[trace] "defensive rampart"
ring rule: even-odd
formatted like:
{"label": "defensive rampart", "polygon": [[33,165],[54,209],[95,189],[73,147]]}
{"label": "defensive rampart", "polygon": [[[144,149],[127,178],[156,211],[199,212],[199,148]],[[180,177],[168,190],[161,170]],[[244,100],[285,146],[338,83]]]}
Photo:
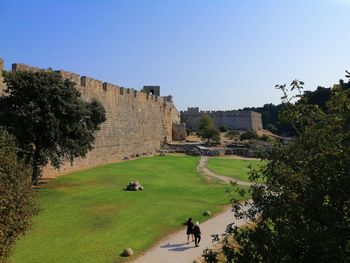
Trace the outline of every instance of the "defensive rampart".
{"label": "defensive rampart", "polygon": [[[59,72],[62,76],[75,82],[77,89],[81,92],[82,96],[85,100],[90,100],[94,98],[101,102],[106,110],[107,118],[106,122],[101,125],[101,130],[97,132],[93,150],[87,154],[86,158],[77,159],[72,166],[69,164],[65,165],[58,171],[54,170],[50,167],[46,167],[43,172],[47,175],[71,172],[71,171],[84,169],[98,165],[116,161],[121,159],[145,155],[153,153],[160,149],[162,144],[172,140],[172,124],[178,124],[180,120],[180,116],[171,99],[171,96],[165,97],[158,96],[132,89],[120,87],[116,85],[104,82],[88,77],[60,70]],[[12,64],[12,71],[35,70],[43,70],[22,64]]]}
{"label": "defensive rampart", "polygon": [[181,111],[181,123],[186,123],[186,127],[194,131],[198,130],[200,120],[205,113],[212,117],[217,128],[221,127],[225,127],[236,130],[253,130],[255,131],[263,129],[262,125],[261,114],[253,111],[231,110],[233,111],[199,111],[198,107],[189,108],[187,111]]}

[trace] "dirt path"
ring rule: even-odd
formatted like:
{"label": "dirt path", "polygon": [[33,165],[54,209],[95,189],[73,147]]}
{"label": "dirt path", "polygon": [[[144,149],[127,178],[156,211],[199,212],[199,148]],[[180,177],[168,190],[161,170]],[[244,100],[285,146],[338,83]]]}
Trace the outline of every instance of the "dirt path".
{"label": "dirt path", "polygon": [[[136,263],[192,263],[194,259],[200,258],[204,249],[213,247],[214,243],[212,241],[211,235],[224,233],[227,225],[234,222],[239,226],[243,225],[246,221],[235,219],[231,206],[227,206],[222,213],[219,214],[200,225],[202,234],[202,239],[199,247],[195,247],[194,242],[187,244],[186,227],[182,230],[170,235],[159,242],[150,249],[131,262]],[[229,177],[217,175],[205,167],[209,157],[201,157],[200,161],[197,167],[198,172],[205,176],[213,177],[226,183],[230,183],[234,179]],[[251,183],[237,181],[237,184],[247,186]]]}
{"label": "dirt path", "polygon": [[201,257],[202,253],[204,249],[213,247],[214,243],[212,241],[211,235],[224,233],[226,226],[234,221],[239,226],[244,224],[244,221],[235,219],[232,210],[231,206],[225,208],[225,211],[200,225],[202,237],[199,247],[195,247],[194,242],[187,244],[186,228],[163,239],[152,248],[141,255],[131,263],[192,263],[194,259]]}
{"label": "dirt path", "polygon": [[197,167],[197,171],[202,175],[210,177],[215,178],[221,181],[230,184],[228,183],[234,182],[242,186],[251,186],[252,184],[253,183],[241,181],[231,177],[220,175],[216,174],[207,168],[208,157],[206,156],[201,156],[199,163],[199,164]]}

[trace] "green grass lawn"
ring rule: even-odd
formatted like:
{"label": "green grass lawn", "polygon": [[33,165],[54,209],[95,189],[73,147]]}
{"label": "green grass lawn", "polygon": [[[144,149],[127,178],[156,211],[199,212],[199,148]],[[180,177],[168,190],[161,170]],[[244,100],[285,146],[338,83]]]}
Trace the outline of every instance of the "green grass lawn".
{"label": "green grass lawn", "polygon": [[[209,158],[207,167],[212,171],[220,175],[229,176],[239,180],[249,182],[248,176],[249,177],[248,171],[249,173],[249,165],[256,169],[257,168],[265,163],[264,161],[256,160],[243,160],[239,159],[219,158]],[[260,184],[263,181],[259,181]]]}
{"label": "green grass lawn", "polygon": [[[118,256],[125,247],[132,247],[136,255],[148,248],[163,236],[175,230],[185,228],[181,224],[186,218],[191,217],[200,222],[206,220],[202,214],[206,209],[216,213],[227,203],[229,199],[225,191],[228,186],[206,181],[196,171],[198,157],[153,157],[102,166],[89,170],[58,177],[50,182],[38,191],[37,199],[40,210],[39,214],[35,217],[33,227],[24,238],[20,239],[11,260],[12,263],[36,263],[41,262],[60,263],[82,262],[86,263],[109,262],[120,262],[127,259]],[[128,182],[136,179],[145,187],[145,191],[131,192],[123,190]]]}

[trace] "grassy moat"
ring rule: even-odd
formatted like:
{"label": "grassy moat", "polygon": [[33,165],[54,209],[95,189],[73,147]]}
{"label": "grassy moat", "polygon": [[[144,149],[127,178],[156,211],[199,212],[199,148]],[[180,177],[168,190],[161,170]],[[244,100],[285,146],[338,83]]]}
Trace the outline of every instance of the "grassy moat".
{"label": "grassy moat", "polygon": [[[95,263],[100,262],[117,262],[127,260],[119,255],[125,247],[132,247],[136,255],[147,249],[163,236],[183,228],[181,224],[187,217],[192,217],[201,222],[207,219],[202,215],[204,210],[210,210],[215,213],[221,210],[228,202],[229,198],[225,191],[229,186],[213,182],[209,182],[196,172],[198,157],[176,156],[154,157],[101,166],[93,169],[58,177],[38,190],[37,199],[40,210],[34,221],[32,229],[18,242],[11,263],[27,263],[48,262],[52,263],[71,262]],[[127,183],[136,179],[144,186],[145,190],[134,192],[124,190]]]}
{"label": "grassy moat", "polygon": [[[212,171],[217,174],[231,177],[240,181],[249,182],[249,175],[250,167],[254,169],[258,169],[262,165],[266,164],[266,161],[256,160],[237,159],[225,158],[209,158],[207,167]],[[264,181],[259,180],[258,183],[262,183]]]}

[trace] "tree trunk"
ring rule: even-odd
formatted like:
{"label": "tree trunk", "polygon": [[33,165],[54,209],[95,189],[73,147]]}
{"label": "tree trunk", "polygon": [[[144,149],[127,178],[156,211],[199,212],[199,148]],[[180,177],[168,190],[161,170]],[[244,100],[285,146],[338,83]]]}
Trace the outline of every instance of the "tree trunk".
{"label": "tree trunk", "polygon": [[32,183],[33,185],[37,185],[39,177],[40,177],[41,173],[40,167],[39,167],[36,165],[34,165],[32,171]]}
{"label": "tree trunk", "polygon": [[33,185],[37,185],[39,177],[41,176],[41,170],[39,162],[39,158],[40,154],[39,155],[39,151],[36,147],[34,154],[34,158],[32,166],[32,183]]}

